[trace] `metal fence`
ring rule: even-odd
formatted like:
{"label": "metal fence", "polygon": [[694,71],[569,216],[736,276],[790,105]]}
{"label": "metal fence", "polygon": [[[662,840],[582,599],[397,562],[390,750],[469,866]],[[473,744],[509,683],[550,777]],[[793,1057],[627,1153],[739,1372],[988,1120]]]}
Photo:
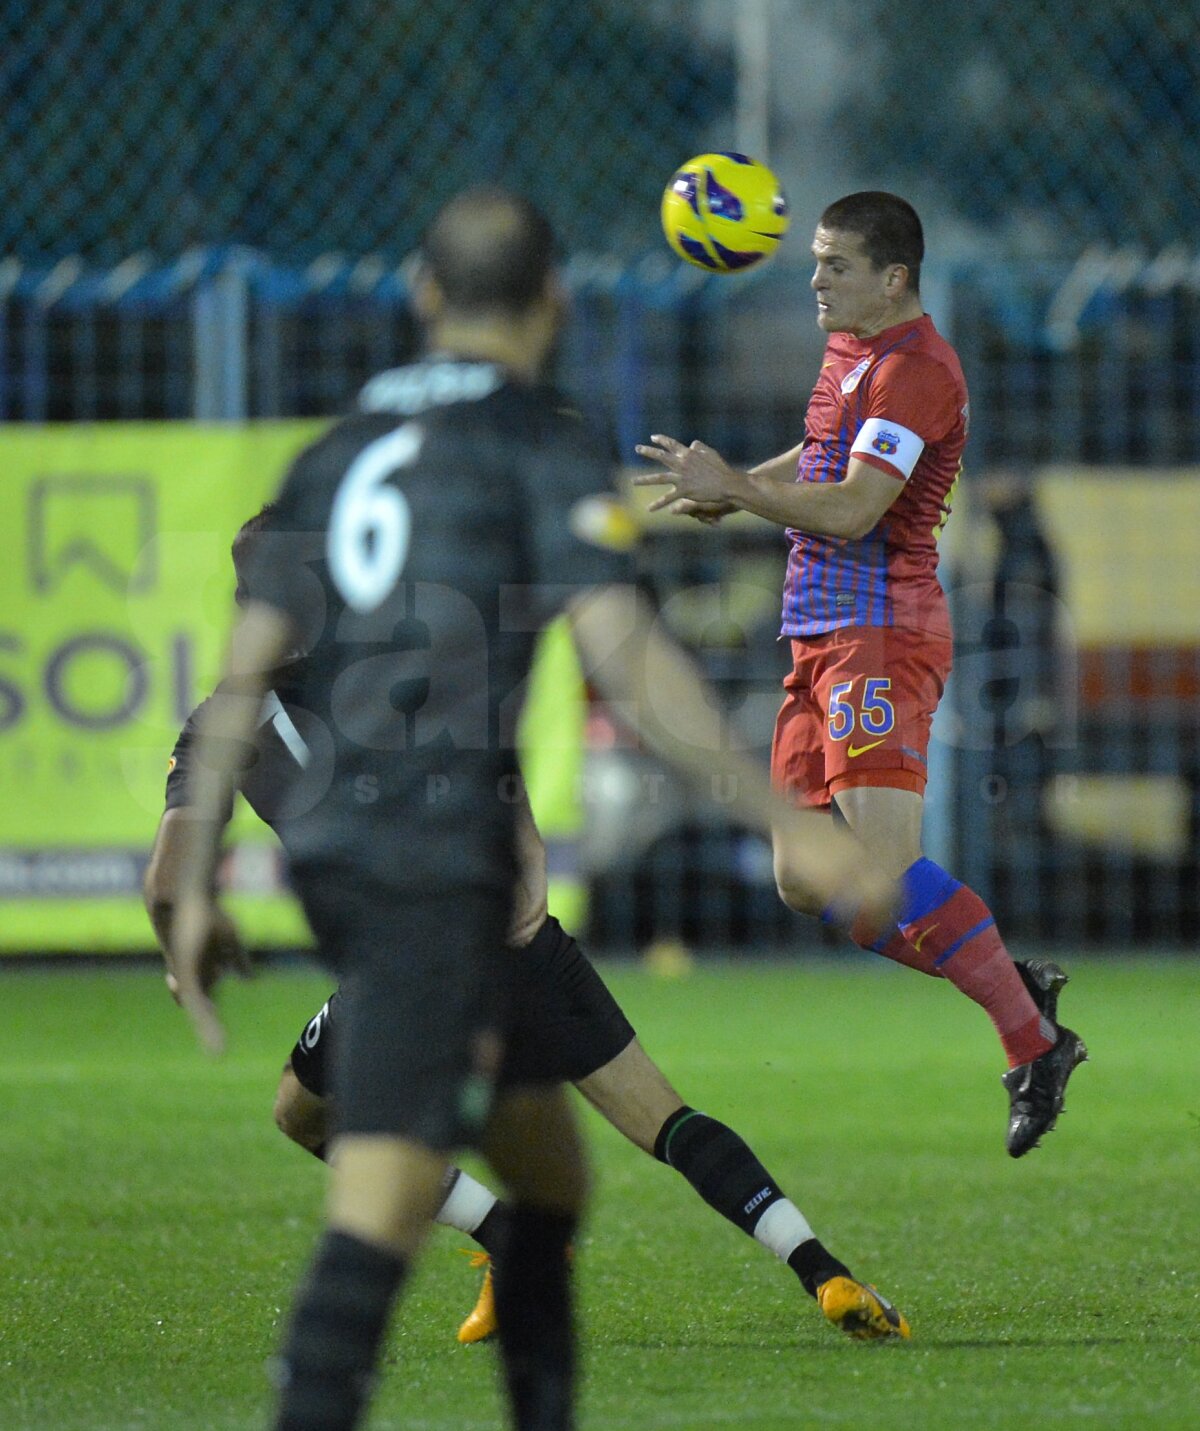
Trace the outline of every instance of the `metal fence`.
{"label": "metal fence", "polygon": [[110,265],[147,250],[165,260],[195,245],[243,243],[295,264],[329,251],[402,257],[439,201],[464,184],[488,177],[521,187],[546,206],[571,249],[631,256],[653,245],[656,195],[678,161],[705,148],[745,147],[772,158],[803,215],[856,186],[907,191],[963,251],[1073,254],[1095,240],[1161,249],[1194,232],[1200,215],[1200,87],[1195,83],[1200,14],[1195,5],[1155,6],[1136,0],[1042,0],[1015,8],[1004,0],[895,6],[876,0],[836,6],[812,0],[452,0],[158,0],[0,0],[0,84],[7,128],[0,152],[0,251],[39,264],[72,254]]}
{"label": "metal fence", "polygon": [[545,204],[571,247],[629,249],[627,195],[658,190],[696,132],[729,104],[733,77],[729,52],[704,46],[694,34],[687,2],[644,6],[629,0],[580,0],[567,7],[544,0],[275,0],[216,0],[202,6],[171,0],[148,6],[137,0],[7,0],[0,8],[0,78],[12,137],[0,153],[0,248],[32,262],[74,253],[109,264],[149,249],[164,258],[195,245],[243,243],[295,262],[334,250],[404,256],[440,201],[468,183],[500,178]]}
{"label": "metal fence", "polygon": [[[828,199],[861,186],[907,192],[924,214],[931,250],[923,285],[928,308],[960,349],[974,396],[966,511],[950,525],[981,541],[946,553],[959,630],[959,678],[947,702],[929,815],[932,849],[991,899],[1004,927],[1037,938],[1187,939],[1198,919],[1198,639],[1173,621],[1078,635],[1066,591],[1078,560],[1154,573],[1160,531],[1131,517],[1122,550],[1073,548],[1076,531],[1038,506],[1041,475],[1050,464],[1111,468],[1114,485],[1194,463],[1200,437],[1200,85],[1200,10],[1123,1],[911,6],[790,0],[514,0],[501,6],[478,0],[214,0],[213,4],[0,0],[0,79],[9,131],[0,152],[0,422],[299,416],[337,412],[367,375],[413,350],[400,264],[438,203],[462,184],[491,178],[523,188],[546,207],[569,249],[577,312],[561,357],[561,378],[614,421],[623,453],[653,424],[748,459],[793,445],[820,348],[805,289],[805,230]],[[774,896],[766,847],[673,789],[646,818],[637,860],[616,858],[598,811],[590,850],[595,934],[624,946],[664,932],[725,944],[790,942],[798,927]],[[754,744],[766,746],[782,664],[773,626],[783,550],[777,536],[656,533],[645,547],[646,578],[737,707],[737,721]],[[770,157],[790,192],[799,233],[761,275],[708,281],[671,261],[656,234],[657,192],[678,159],[734,142]],[[1177,571],[1159,582],[1162,613],[1196,605]],[[628,771],[607,772],[611,816]]]}
{"label": "metal fence", "polygon": [[[1140,632],[1081,631],[1063,584],[1073,529],[1037,511],[1038,474],[1062,464],[1114,472],[1113,487],[1188,463],[1200,443],[1200,367],[1195,324],[1200,263],[1100,262],[1096,253],[1081,265],[932,267],[927,285],[934,314],[959,343],[972,385],[975,420],[964,512],[950,528],[988,532],[989,552],[951,542],[945,570],[956,608],[959,672],[942,725],[929,834],[936,851],[992,900],[1005,927],[1039,938],[1186,939],[1198,916],[1197,701],[1200,642],[1150,623]],[[338,412],[366,376],[413,351],[400,274],[338,260],[293,271],[243,249],[192,256],[169,267],[23,270],[0,308],[0,412],[10,421],[167,417],[278,417]],[[574,266],[576,316],[561,356],[561,379],[616,422],[623,452],[652,427],[706,439],[739,460],[792,446],[820,349],[801,268],[782,264],[748,281],[698,280],[666,261],[629,268],[585,262]],[[596,753],[588,863],[597,939],[626,947],[667,931],[709,943],[774,945],[795,938],[796,922],[775,899],[767,847],[726,821],[718,803],[696,802],[670,781],[648,802],[621,804],[641,768],[637,755]],[[778,535],[757,529],[711,533],[663,527],[647,539],[642,566],[672,622],[729,697],[744,738],[766,753],[785,656],[775,638],[783,551]],[[1063,815],[1063,795],[1099,781],[1118,799],[1161,803],[1161,838],[1080,826]],[[1162,584],[1162,605],[1188,606],[1187,580],[1154,565],[1165,538],[1151,513],[1144,530],[1129,530],[1121,560]],[[1103,551],[1086,549],[1080,560],[1102,564]]]}

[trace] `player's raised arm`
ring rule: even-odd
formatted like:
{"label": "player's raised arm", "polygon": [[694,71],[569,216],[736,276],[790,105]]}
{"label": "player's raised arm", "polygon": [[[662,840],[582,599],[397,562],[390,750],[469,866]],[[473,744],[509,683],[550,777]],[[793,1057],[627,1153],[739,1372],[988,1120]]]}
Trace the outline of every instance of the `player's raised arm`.
{"label": "player's raised arm", "polygon": [[682,648],[664,632],[647,601],[633,587],[613,585],[593,590],[576,599],[568,609],[581,661],[591,680],[648,747],[700,787],[711,792],[714,780],[733,812],[748,824],[785,842],[824,902],[848,920],[860,912],[882,924],[894,909],[897,893],[893,883],[866,860],[859,842],[820,816],[798,810],[773,793],[766,768],[731,745],[728,724],[715,705],[712,692]]}
{"label": "player's raised arm", "polygon": [[[747,471],[732,466],[720,453],[697,440],[686,446],[673,437],[656,433],[647,444],[636,446],[638,454],[661,464],[661,471],[636,474],[632,479],[635,486],[669,486],[673,489],[652,503],[649,510],[674,509],[677,502],[696,502],[719,509],[744,510],[770,521],[818,535],[839,538],[858,538],[869,532],[904,490],[901,480],[856,458],[850,459],[845,480],[834,483],[795,483],[795,461],[799,448]],[[685,508],[680,515],[694,515]]]}
{"label": "player's raised arm", "polygon": [[221,1052],[225,1038],[210,992],[225,969],[225,955],[238,959],[240,948],[216,937],[222,918],[215,896],[215,874],[222,834],[259,715],[270,672],[283,658],[295,640],[291,622],[275,608],[262,603],[249,604],[233,629],[221,684],[200,718],[187,819],[182,831],[174,909],[168,945],[168,962],[177,983],[177,997],[191,1018],[201,1043],[211,1052]]}

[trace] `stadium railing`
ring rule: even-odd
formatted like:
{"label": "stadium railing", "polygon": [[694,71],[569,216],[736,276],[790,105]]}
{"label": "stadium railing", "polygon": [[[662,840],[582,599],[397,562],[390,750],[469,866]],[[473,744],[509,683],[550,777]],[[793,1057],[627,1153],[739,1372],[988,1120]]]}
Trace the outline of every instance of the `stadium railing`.
{"label": "stadium railing", "polygon": [[[958,673],[939,727],[929,819],[932,848],[992,901],[1003,926],[1035,939],[1183,941],[1197,921],[1197,698],[1200,642],[1187,544],[1200,426],[1200,316],[1195,256],[1090,252],[1073,264],[958,264],[927,273],[928,306],[959,347],[973,392],[973,430],[961,512],[950,525],[944,569],[958,618]],[[101,270],[70,260],[42,269],[0,262],[0,420],[9,424],[174,418],[211,422],[333,415],[365,377],[413,351],[402,272],[378,259],[321,258],[292,269],[245,248],[191,250],[169,265],[138,258]],[[802,270],[783,263],[734,287],[706,280],[656,253],[631,264],[580,258],[570,269],[576,312],[559,359],[561,381],[613,421],[622,455],[650,429],[699,436],[739,460],[792,446],[819,353]],[[606,854],[604,817],[617,814],[616,778],[591,782],[595,827],[584,852],[592,888],[593,938],[623,948],[669,933],[714,947],[773,947],[796,940],[797,925],[775,898],[766,846],[723,821],[719,801],[699,804],[672,791],[644,819],[645,840]],[[706,533],[658,525],[646,539],[642,565],[667,614],[728,692],[749,742],[765,751],[782,667],[775,626],[784,547],[776,533],[749,525]],[[1093,609],[1107,582],[1120,595],[1109,623]],[[1015,517],[987,488],[1006,481],[1018,494]]]}

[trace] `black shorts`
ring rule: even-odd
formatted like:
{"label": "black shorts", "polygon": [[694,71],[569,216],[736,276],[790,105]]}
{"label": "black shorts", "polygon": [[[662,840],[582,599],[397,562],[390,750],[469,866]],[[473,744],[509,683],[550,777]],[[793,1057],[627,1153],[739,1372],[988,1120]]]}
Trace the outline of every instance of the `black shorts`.
{"label": "black shorts", "polygon": [[[547,919],[529,945],[521,949],[505,949],[501,957],[510,973],[508,1033],[501,1083],[577,1082],[607,1064],[635,1038],[635,1030],[574,939],[552,917]],[[300,1083],[316,1096],[326,1097],[330,1091],[328,1060],[332,1028],[341,1022],[341,994],[337,991],[304,1028],[292,1051],[291,1064]]]}
{"label": "black shorts", "polygon": [[[303,878],[296,881],[322,960],[341,978],[335,1016],[339,1031],[332,1060],[323,1060],[322,1080],[334,1099],[334,1133],[397,1134],[441,1152],[476,1143],[489,1114],[499,1073],[508,1002],[505,973],[494,953],[507,919],[507,897],[481,889],[417,899],[378,889],[368,892],[339,880]],[[310,1054],[320,1048],[330,1023],[329,1005],[307,1026],[300,1040]]]}

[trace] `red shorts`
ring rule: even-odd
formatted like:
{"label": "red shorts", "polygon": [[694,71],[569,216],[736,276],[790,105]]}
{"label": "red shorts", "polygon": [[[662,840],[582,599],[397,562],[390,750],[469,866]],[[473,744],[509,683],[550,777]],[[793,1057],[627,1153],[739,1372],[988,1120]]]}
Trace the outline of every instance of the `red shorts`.
{"label": "red shorts", "polygon": [[816,637],[792,641],[793,671],[784,681],[785,696],[774,730],[771,765],[774,784],[808,805],[828,807],[837,791],[854,786],[891,787],[923,793],[927,777],[927,756],[931,722],[951,668],[952,645],[949,639],[907,628],[847,627]]}

